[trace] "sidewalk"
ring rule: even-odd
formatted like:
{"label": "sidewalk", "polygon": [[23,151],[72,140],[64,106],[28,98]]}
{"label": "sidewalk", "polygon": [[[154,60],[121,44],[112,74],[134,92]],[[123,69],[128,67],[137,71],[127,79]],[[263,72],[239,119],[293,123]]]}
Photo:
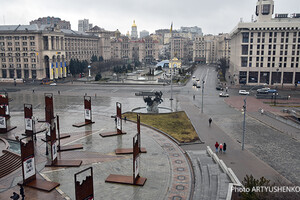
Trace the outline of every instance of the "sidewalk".
{"label": "sidewalk", "polygon": [[224,154],[218,154],[219,158],[223,160],[227,166],[231,168],[238,177],[241,182],[246,175],[252,174],[255,178],[259,178],[263,176],[273,181],[277,180],[279,178],[289,183],[289,181],[268,165],[246,149],[243,152],[239,143],[229,136],[213,122],[211,127],[208,126],[208,121],[209,117],[205,114],[201,114],[201,111],[187,99],[185,98],[180,100],[180,105],[182,109],[186,112],[188,116],[191,120],[200,138],[205,144],[192,145],[182,147],[186,150],[202,150],[206,149],[206,146],[210,146],[211,149],[215,149],[214,145],[216,141],[227,144],[227,152]]}

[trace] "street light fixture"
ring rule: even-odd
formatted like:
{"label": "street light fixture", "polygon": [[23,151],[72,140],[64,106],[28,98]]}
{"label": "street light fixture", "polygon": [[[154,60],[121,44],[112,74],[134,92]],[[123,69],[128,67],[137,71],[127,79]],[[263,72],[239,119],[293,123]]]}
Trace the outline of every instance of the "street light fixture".
{"label": "street light fixture", "polygon": [[[246,106],[248,94],[247,94],[244,100],[243,110],[244,112],[243,128],[242,143],[242,150],[244,150],[245,137],[246,121]],[[249,93],[250,95],[251,90],[257,86],[254,86],[250,88]]]}
{"label": "street light fixture", "polygon": [[203,103],[204,89],[204,84],[205,82],[203,77],[202,82],[202,102],[201,109],[201,113],[203,113]]}

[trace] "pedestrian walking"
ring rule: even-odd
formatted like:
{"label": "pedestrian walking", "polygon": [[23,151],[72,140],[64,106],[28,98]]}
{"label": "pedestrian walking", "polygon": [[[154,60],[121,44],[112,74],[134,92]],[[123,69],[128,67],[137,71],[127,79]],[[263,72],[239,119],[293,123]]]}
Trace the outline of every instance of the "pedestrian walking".
{"label": "pedestrian walking", "polygon": [[216,150],[216,154],[218,152],[219,144],[217,141],[215,145]]}
{"label": "pedestrian walking", "polygon": [[195,95],[193,95],[193,100],[195,100]]}
{"label": "pedestrian walking", "polygon": [[265,114],[264,113],[264,110],[262,108],[261,110],[261,115]]}
{"label": "pedestrian walking", "polygon": [[220,151],[219,149],[220,153],[222,153],[223,146],[222,143],[220,143],[219,147]]}
{"label": "pedestrian walking", "polygon": [[212,120],[213,119],[209,118],[209,128],[211,126]]}
{"label": "pedestrian walking", "polygon": [[225,154],[226,150],[226,143],[224,143],[223,147],[223,151]]}

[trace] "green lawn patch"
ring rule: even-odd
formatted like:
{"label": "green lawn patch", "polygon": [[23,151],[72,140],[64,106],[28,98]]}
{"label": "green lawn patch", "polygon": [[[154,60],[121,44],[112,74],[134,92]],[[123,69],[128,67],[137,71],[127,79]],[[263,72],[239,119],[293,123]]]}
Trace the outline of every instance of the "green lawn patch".
{"label": "green lawn patch", "polygon": [[[189,119],[184,111],[179,111],[181,112],[167,113],[155,114],[151,114],[141,113],[140,115],[141,123],[151,126],[164,132],[176,139],[178,142],[183,143],[187,143],[192,142],[199,141],[199,138],[196,132]],[[123,117],[127,116],[127,119],[129,119],[133,121],[136,121],[136,113],[130,113],[132,112],[123,114]]]}

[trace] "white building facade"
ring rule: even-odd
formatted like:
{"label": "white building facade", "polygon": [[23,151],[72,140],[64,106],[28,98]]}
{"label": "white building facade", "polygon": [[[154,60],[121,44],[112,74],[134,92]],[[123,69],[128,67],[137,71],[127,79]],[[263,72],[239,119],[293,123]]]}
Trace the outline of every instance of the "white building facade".
{"label": "white building facade", "polygon": [[257,19],[255,22],[245,23],[239,23],[230,34],[230,45],[231,49],[230,56],[230,66],[229,70],[232,80],[235,84],[249,84],[255,85],[259,84],[278,85],[294,85],[300,81],[299,57],[300,49],[300,21],[299,14],[295,14],[288,16],[288,14],[278,14],[272,19],[272,15],[274,12],[274,0],[258,0],[256,10]]}

